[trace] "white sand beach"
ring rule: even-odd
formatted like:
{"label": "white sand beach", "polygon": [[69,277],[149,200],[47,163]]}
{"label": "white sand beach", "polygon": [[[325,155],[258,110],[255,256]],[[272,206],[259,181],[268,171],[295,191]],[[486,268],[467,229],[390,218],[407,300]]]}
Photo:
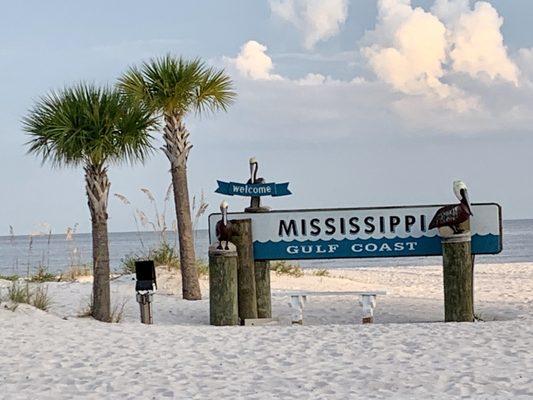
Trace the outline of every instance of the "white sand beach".
{"label": "white sand beach", "polygon": [[[176,275],[159,268],[160,288],[154,299],[154,326],[140,324],[132,276],[122,276],[112,282],[113,304],[126,302],[122,323],[106,324],[78,316],[87,305],[91,288],[89,281],[47,284],[54,304],[48,313],[21,304],[12,312],[4,302],[0,308],[0,399],[162,399],[358,399],[464,398],[497,399],[533,399],[533,264],[515,264],[477,265],[475,279],[476,313],[484,322],[443,324],[442,267],[363,268],[348,270],[331,270],[328,277],[313,276],[308,270],[303,278],[272,275],[273,315],[281,320],[279,326],[247,327],[213,327],[208,325],[209,306],[207,281],[202,279],[203,301],[185,302],[178,295],[180,283]],[[347,296],[311,297],[305,309],[305,326],[288,326],[290,311],[285,293],[294,290],[325,291],[353,291],[370,289],[386,290],[388,295],[378,297],[374,325],[361,325],[361,309],[356,298]],[[0,281],[0,287],[5,291],[11,282]]]}

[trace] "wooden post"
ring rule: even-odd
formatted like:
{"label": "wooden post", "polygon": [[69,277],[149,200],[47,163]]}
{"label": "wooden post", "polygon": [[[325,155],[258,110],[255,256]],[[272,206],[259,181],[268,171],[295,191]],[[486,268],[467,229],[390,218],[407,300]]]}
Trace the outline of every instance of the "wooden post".
{"label": "wooden post", "polygon": [[443,272],[444,294],[445,322],[470,322],[474,321],[473,306],[472,263],[471,250],[471,236],[469,231],[465,233],[442,238],[443,254]]}
{"label": "wooden post", "polygon": [[[258,318],[272,318],[271,282],[270,275],[270,261],[258,261],[260,260],[254,262],[257,308]],[[263,206],[264,207],[249,207],[245,209],[245,212],[250,213],[260,213],[269,212],[271,208]]]}
{"label": "wooden post", "polygon": [[137,293],[136,299],[140,306],[141,323],[146,324],[153,324],[153,318],[151,304],[153,298],[153,294],[149,292],[144,293]]}
{"label": "wooden post", "polygon": [[272,318],[271,292],[270,273],[270,261],[260,261],[258,260],[254,262],[256,290],[257,308],[258,318]]}
{"label": "wooden post", "polygon": [[238,307],[237,286],[237,254],[236,247],[230,243],[229,250],[217,250],[217,243],[209,247],[209,275],[210,324],[219,326],[224,325],[239,325]]}
{"label": "wooden post", "polygon": [[236,245],[238,256],[238,304],[239,318],[244,325],[244,319],[258,319],[257,309],[256,292],[254,265],[251,219],[245,219],[243,220],[232,220],[233,234],[230,241]]}

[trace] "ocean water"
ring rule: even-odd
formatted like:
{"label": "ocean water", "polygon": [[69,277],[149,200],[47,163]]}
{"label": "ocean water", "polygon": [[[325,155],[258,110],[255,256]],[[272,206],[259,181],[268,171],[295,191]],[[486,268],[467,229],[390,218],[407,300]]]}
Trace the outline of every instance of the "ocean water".
{"label": "ocean water", "polygon": [[[92,241],[91,234],[74,234],[71,241],[63,234],[44,236],[0,236],[0,274],[15,274],[22,275],[35,272],[39,266],[43,266],[53,273],[58,273],[65,270],[73,265],[91,264]],[[497,255],[481,256],[476,257],[476,263],[496,263],[533,262],[533,220],[504,220],[503,252]],[[160,234],[155,232],[113,232],[109,234],[110,248],[110,259],[112,268],[118,270],[121,266],[121,260],[129,255],[141,254],[154,247],[160,242],[161,238]],[[441,263],[440,257],[418,257],[416,258],[394,258],[304,261],[298,263],[304,267],[331,268],[354,268],[364,266],[377,266],[382,267],[415,265],[413,266],[436,265]],[[201,259],[207,259],[208,243],[208,230],[198,230],[196,234],[196,247],[197,257]],[[171,244],[177,243],[173,232],[168,232],[167,241]]]}

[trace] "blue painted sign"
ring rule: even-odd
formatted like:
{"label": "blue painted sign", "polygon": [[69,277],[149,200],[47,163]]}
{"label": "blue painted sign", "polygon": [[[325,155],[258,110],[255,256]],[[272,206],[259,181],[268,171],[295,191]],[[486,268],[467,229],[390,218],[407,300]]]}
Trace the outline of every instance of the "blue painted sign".
{"label": "blue painted sign", "polygon": [[231,182],[225,182],[217,180],[218,186],[215,192],[218,193],[232,196],[234,195],[254,197],[269,196],[273,196],[275,197],[293,194],[288,189],[289,183],[279,183],[281,184],[274,183],[246,184]]}
{"label": "blue painted sign", "polygon": [[[435,213],[442,205],[420,206],[397,207],[276,211],[264,213],[229,213],[229,219],[252,219],[254,258],[259,260],[362,258],[421,256],[436,256],[442,254],[441,240],[437,229],[429,230],[428,225]],[[501,207],[495,203],[472,204],[473,216],[470,221],[470,229],[472,236],[472,254],[496,254],[502,252],[502,230]],[[220,214],[211,214],[209,218],[210,242],[216,244],[215,225],[221,218]]]}

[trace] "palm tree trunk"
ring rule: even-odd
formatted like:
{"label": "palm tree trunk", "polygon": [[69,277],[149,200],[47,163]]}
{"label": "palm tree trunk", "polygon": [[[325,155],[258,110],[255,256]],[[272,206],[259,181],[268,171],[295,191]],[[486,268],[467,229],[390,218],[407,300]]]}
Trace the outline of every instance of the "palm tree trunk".
{"label": "palm tree trunk", "polygon": [[187,175],[187,161],[190,150],[192,146],[188,140],[189,134],[182,121],[180,115],[165,115],[165,127],[163,137],[165,141],[165,145],[162,149],[167,156],[171,164],[171,172],[179,240],[180,261],[180,265],[182,277],[182,290],[183,298],[189,300],[201,300],[201,293],[196,265],[193,229],[189,198]]}
{"label": "palm tree trunk", "polygon": [[108,220],[107,206],[110,184],[107,175],[107,169],[100,165],[94,165],[90,164],[85,167],[86,188],[89,208],[91,213],[92,231],[93,259],[93,279],[92,306],[92,314],[95,319],[106,322],[110,322],[111,318],[110,308],[110,272],[107,218]]}

